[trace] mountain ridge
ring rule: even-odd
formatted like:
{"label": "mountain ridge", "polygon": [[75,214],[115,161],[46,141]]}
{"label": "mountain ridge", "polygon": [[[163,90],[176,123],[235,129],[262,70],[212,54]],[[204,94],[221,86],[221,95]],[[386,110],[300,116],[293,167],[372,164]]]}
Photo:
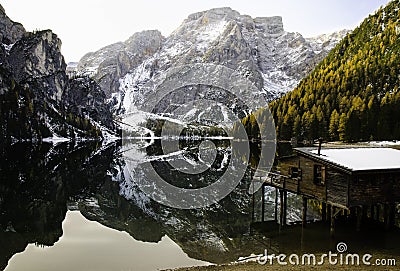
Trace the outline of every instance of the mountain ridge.
{"label": "mountain ridge", "polygon": [[[149,47],[150,53],[143,58],[141,62],[129,63],[123,67],[130,67],[118,76],[110,79],[102,76],[105,70],[99,64],[98,69],[94,69],[92,77],[101,85],[109,85],[110,89],[105,91],[113,106],[116,114],[124,113],[132,106],[140,104],[147,92],[142,86],[155,76],[177,66],[198,63],[210,63],[227,66],[244,74],[261,89],[266,92],[267,99],[271,100],[292,89],[328,52],[334,45],[305,38],[298,33],[291,33],[284,30],[281,16],[252,18],[226,7],[198,12],[190,15],[169,36],[164,38],[161,34],[156,38],[157,46]],[[115,55],[109,55],[108,60],[106,50],[101,49],[93,53],[106,56],[105,62],[117,63]],[[84,68],[88,63],[84,56],[78,63],[78,73],[86,73]],[[348,32],[344,31],[335,34],[334,44],[338,42],[339,38]],[[117,74],[118,64],[111,67],[111,73]],[[109,84],[110,80],[117,83]],[[140,36],[140,32],[135,34]]]}

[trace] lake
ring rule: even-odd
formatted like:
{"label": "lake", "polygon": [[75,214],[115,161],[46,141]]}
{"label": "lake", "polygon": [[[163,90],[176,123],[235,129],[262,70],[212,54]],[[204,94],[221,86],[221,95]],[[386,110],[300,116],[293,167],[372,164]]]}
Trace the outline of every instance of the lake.
{"label": "lake", "polygon": [[[261,210],[261,190],[257,191],[254,198],[254,223],[252,223],[253,211],[252,195],[248,193],[251,183],[252,170],[250,166],[244,168],[243,174],[230,174],[230,178],[240,177],[239,181],[228,195],[217,202],[206,207],[191,209],[182,209],[168,206],[171,202],[159,203],[168,196],[155,189],[157,195],[146,194],[149,185],[153,186],[148,170],[149,165],[170,185],[186,189],[203,188],[217,182],[229,169],[230,164],[239,165],[240,161],[235,161],[234,151],[228,139],[208,139],[215,148],[212,153],[200,140],[177,141],[178,149],[165,150],[160,140],[126,140],[105,145],[94,141],[61,143],[56,145],[21,143],[1,147],[0,162],[0,268],[7,270],[154,270],[187,266],[228,263],[253,254],[261,254],[266,249],[277,252],[309,252],[322,253],[335,247],[338,240],[345,240],[350,248],[355,250],[376,252],[380,254],[399,256],[400,252],[397,244],[400,240],[397,230],[384,232],[372,227],[355,234],[354,227],[346,222],[338,222],[337,241],[329,238],[329,228],[318,221],[320,215],[318,206],[311,204],[308,219],[317,221],[306,228],[294,225],[283,228],[273,221],[275,189],[267,188],[264,196],[267,203],[265,214],[267,222],[260,224]],[[289,194],[288,222],[301,221],[301,198]],[[209,167],[195,174],[189,170],[191,166],[198,168],[205,165]],[[277,149],[283,154],[291,151],[290,147],[283,145]],[[253,150],[249,158],[250,164],[258,163]],[[203,194],[192,203],[203,202]]]}

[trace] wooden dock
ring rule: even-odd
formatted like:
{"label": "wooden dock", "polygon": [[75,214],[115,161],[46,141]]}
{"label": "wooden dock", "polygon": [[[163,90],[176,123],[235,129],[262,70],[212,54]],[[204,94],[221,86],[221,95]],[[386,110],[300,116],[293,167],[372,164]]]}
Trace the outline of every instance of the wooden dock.
{"label": "wooden dock", "polygon": [[[300,194],[300,177],[293,178],[289,176],[284,175],[278,172],[270,172],[261,170],[257,170],[256,174],[253,177],[253,182],[257,181],[263,184],[261,185],[262,191],[262,200],[261,221],[264,222],[265,218],[265,187],[268,186],[276,188],[275,189],[274,220],[282,226],[287,225],[287,194],[288,192],[296,194]],[[254,221],[255,205],[254,192],[253,195],[253,223]],[[278,220],[278,205],[280,205],[279,211],[279,223]]]}

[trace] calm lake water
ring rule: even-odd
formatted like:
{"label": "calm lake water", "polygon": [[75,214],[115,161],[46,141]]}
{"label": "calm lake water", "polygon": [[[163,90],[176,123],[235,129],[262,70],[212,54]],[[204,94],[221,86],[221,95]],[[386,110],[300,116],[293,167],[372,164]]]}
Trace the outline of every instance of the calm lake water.
{"label": "calm lake water", "polygon": [[[386,232],[371,226],[356,234],[352,223],[338,221],[337,240],[330,239],[327,225],[318,222],[305,228],[296,225],[282,229],[273,221],[275,189],[266,189],[266,223],[252,223],[253,210],[252,197],[249,193],[251,170],[247,169],[239,185],[226,197],[217,203],[205,208],[186,210],[173,208],[157,203],[145,194],[138,185],[146,176],[143,164],[146,160],[170,183],[178,187],[191,188],[203,187],[218,180],[226,169],[232,158],[229,140],[212,140],[216,147],[215,160],[210,169],[198,174],[183,174],[170,165],[183,159],[194,165],[199,162],[199,141],[179,142],[182,152],[164,155],[159,141],[129,141],[102,146],[98,142],[64,143],[54,146],[49,144],[33,145],[26,142],[0,148],[0,268],[7,270],[155,270],[187,266],[228,263],[253,254],[262,254],[266,248],[274,252],[291,253],[295,252],[322,253],[334,248],[338,241],[345,241],[353,251],[367,251],[396,257],[400,255],[399,246],[400,239],[397,231]],[[289,222],[299,221],[301,216],[301,199],[294,195],[289,195]],[[261,190],[255,194],[255,222],[259,221],[261,216]],[[309,219],[318,221],[320,213],[317,205],[310,204]],[[282,155],[291,151],[287,145],[280,145],[278,150]],[[257,154],[250,157],[250,164],[257,164]]]}
{"label": "calm lake water", "polygon": [[61,270],[97,270],[101,271],[112,270],[158,270],[162,268],[170,268],[187,266],[204,265],[209,264],[203,261],[192,259],[172,240],[166,235],[161,238],[157,243],[138,241],[131,237],[127,232],[115,230],[107,227],[97,222],[91,221],[87,219],[78,211],[68,211],[62,225],[63,233],[62,237],[52,247],[44,247],[33,244],[29,244],[23,252],[16,254],[10,259],[8,267],[4,270],[40,270],[44,271]]}

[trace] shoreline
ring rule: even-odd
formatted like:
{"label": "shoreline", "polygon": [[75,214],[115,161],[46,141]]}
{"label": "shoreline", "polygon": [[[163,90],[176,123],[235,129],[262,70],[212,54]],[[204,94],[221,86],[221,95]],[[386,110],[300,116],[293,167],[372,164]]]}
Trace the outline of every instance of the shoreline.
{"label": "shoreline", "polygon": [[[364,271],[369,270],[373,271],[378,270],[399,270],[400,260],[400,256],[391,257],[396,260],[396,264],[391,266],[378,266],[374,264],[370,265],[371,266],[361,264],[359,265],[339,265],[341,264],[331,265],[325,261],[323,265],[294,265],[290,264],[286,265],[279,265],[278,263],[270,264],[268,263],[264,265],[258,263],[253,261],[249,262],[239,263],[224,264],[203,266],[183,267],[182,268],[166,269],[160,271],[267,271],[265,270],[272,271],[304,271],[313,270],[317,271],[334,270],[359,271],[357,270]],[[387,259],[387,256],[374,254],[375,259],[381,258],[382,259]]]}

